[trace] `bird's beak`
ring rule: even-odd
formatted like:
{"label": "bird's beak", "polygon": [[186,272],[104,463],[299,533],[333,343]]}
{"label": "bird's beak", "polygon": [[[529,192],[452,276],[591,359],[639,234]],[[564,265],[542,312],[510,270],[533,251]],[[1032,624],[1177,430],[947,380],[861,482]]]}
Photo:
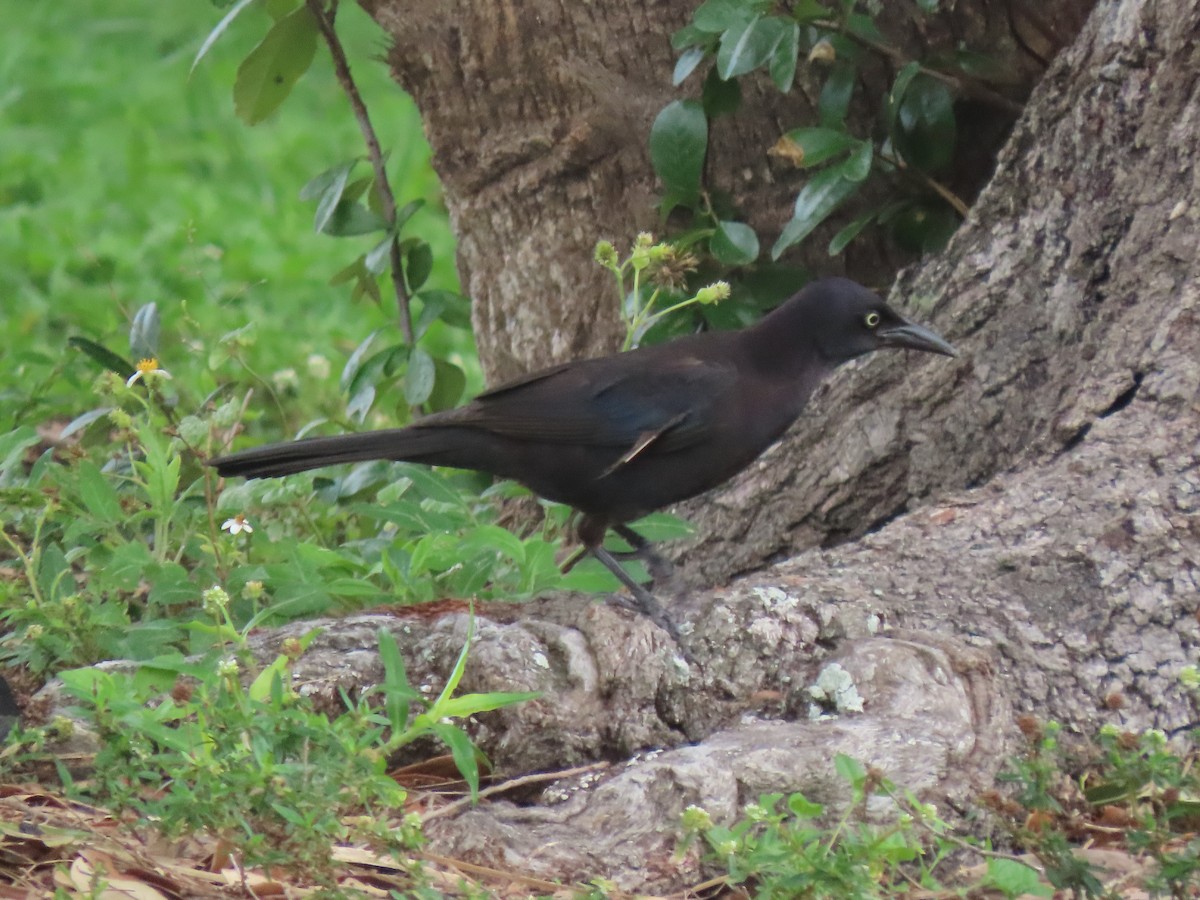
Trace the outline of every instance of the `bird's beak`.
{"label": "bird's beak", "polygon": [[953,346],[933,331],[915,323],[906,322],[901,325],[881,330],[877,333],[884,347],[907,349],[936,353],[953,357],[957,356],[957,351]]}

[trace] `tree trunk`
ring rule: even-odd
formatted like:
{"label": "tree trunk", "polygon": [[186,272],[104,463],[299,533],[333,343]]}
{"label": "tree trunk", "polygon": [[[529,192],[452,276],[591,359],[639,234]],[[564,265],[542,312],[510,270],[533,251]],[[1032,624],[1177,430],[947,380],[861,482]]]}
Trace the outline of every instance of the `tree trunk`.
{"label": "tree trunk", "polygon": [[[1168,50],[1163,41],[1175,32],[1151,22],[1138,42],[1113,50],[1126,18],[1110,24],[1097,12],[1091,21],[1102,29],[1086,58],[1077,51],[1061,59],[1038,88],[1026,116],[1001,157],[999,171],[942,258],[905,274],[892,296],[965,350],[950,372],[918,356],[871,359],[850,377],[840,378],[811,405],[786,442],[734,483],[690,506],[706,505],[700,532],[685,556],[686,568],[700,582],[711,583],[797,549],[856,537],[934,494],[985,483],[998,472],[1044,464],[1076,446],[1099,420],[1155,393],[1162,378],[1177,379],[1174,367],[1197,359],[1186,313],[1169,336],[1162,329],[1180,318],[1185,284],[1193,277],[1197,246],[1195,192],[1195,74],[1186,68],[1187,44]],[[1166,20],[1177,30],[1195,24],[1174,6],[1149,4],[1146,16]],[[1192,402],[1185,389],[1172,403]]]}

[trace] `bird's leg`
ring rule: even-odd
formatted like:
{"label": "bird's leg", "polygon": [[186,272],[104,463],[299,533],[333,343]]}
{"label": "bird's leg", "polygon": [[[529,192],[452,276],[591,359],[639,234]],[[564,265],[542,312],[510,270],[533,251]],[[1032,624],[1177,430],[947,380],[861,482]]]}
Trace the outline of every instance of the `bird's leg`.
{"label": "bird's leg", "polygon": [[[631,546],[632,550],[628,552],[608,551],[613,559],[622,561],[637,559],[644,563],[655,585],[670,581],[674,573],[674,568],[671,562],[654,550],[653,545],[635,530],[624,524],[612,525],[612,530],[627,543]],[[573,552],[560,566],[560,571],[565,574],[572,570],[589,550],[585,545]]]}
{"label": "bird's leg", "polygon": [[632,595],[633,603],[627,604],[647,616],[650,620],[664,629],[682,649],[682,640],[678,627],[655,597],[627,573],[617,559],[601,545],[589,548],[592,554],[622,582]]}
{"label": "bird's leg", "polygon": [[612,526],[612,530],[632,547],[634,555],[645,563],[648,571],[656,585],[670,581],[674,573],[674,568],[671,562],[657,552],[649,541],[632,528],[624,524],[617,524]]}
{"label": "bird's leg", "polygon": [[[604,548],[603,541],[610,523],[599,518],[583,515],[578,523],[577,533],[585,552],[589,552],[607,568],[625,586],[632,596],[630,601],[619,601],[620,605],[639,611],[657,625],[665,630],[675,642],[688,663],[695,661],[683,643],[678,627],[654,596],[633,578],[622,566],[612,553]],[[636,548],[649,546],[642,537],[624,526],[620,527],[634,537],[629,543]],[[578,560],[572,557],[572,564]]]}

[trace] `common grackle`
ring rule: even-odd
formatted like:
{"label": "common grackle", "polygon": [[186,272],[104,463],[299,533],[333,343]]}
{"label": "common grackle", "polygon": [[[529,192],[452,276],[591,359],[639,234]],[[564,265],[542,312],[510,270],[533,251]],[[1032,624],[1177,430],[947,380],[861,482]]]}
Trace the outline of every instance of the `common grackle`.
{"label": "common grackle", "polygon": [[610,527],[641,550],[646,544],[626,523],[657,509],[707,491],[744,469],[791,426],[822,379],[844,362],[884,347],[956,355],[952,346],[935,333],[896,314],[874,293],[846,278],[828,278],[811,283],[757,323],[739,331],[704,333],[624,353],[550,367],[487,391],[465,406],[429,415],[404,428],[308,439],[259,447],[211,460],[221,476],[273,477],[338,463],[385,459],[478,470],[521,482],[540,496],[569,505],[581,514],[577,531],[582,544],[623,582],[644,612],[677,634],[651,594],[639,585],[602,545]]}

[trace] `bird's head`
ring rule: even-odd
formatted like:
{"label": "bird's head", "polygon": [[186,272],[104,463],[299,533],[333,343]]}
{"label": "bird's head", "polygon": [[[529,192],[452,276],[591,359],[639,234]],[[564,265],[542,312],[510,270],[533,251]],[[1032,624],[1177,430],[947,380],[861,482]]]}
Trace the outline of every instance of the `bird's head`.
{"label": "bird's head", "polygon": [[820,355],[835,366],[873,351],[886,348],[918,350],[952,356],[958,355],[954,347],[930,329],[909,321],[894,311],[877,295],[857,283],[845,278],[825,278],[809,284],[785,306],[795,305],[804,328]]}

